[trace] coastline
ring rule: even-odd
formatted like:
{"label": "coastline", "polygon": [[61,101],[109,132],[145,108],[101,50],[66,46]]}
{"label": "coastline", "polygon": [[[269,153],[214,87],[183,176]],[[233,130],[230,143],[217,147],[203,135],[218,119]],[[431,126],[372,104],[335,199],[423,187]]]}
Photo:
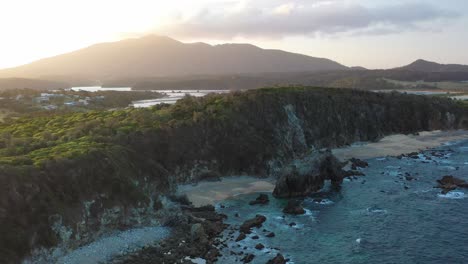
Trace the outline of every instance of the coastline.
{"label": "coastline", "polygon": [[[468,140],[468,131],[464,130],[442,131],[424,131],[419,133],[419,135],[408,135],[398,134],[387,136],[376,142],[363,142],[340,148],[332,149],[332,153],[339,159],[343,161],[347,160],[351,158],[366,159],[388,156],[396,156],[413,152],[418,152],[427,149],[437,147],[450,142],[461,140]],[[200,182],[196,185],[180,185],[176,193],[186,195],[195,206],[214,205],[218,202],[237,195],[261,192],[272,192],[275,185],[275,179],[271,178],[258,178],[251,176],[232,176],[223,178],[219,181],[213,182],[204,181]]]}

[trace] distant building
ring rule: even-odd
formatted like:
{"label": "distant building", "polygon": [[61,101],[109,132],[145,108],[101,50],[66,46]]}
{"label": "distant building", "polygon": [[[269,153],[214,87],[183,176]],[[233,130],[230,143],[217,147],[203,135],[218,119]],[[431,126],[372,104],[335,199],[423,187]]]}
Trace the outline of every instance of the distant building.
{"label": "distant building", "polygon": [[38,103],[42,103],[49,102],[49,97],[41,96],[40,97],[36,97],[32,100],[34,100],[34,102]]}
{"label": "distant building", "polygon": [[89,101],[85,99],[80,99],[79,98],[78,103],[84,105],[88,105],[89,103]]}
{"label": "distant building", "polygon": [[45,105],[47,106],[42,106],[43,109],[48,110],[56,110],[58,107],[55,105]]}
{"label": "distant building", "polygon": [[63,97],[64,95],[65,94],[50,93],[41,93],[41,97],[50,97],[48,98],[53,97]]}

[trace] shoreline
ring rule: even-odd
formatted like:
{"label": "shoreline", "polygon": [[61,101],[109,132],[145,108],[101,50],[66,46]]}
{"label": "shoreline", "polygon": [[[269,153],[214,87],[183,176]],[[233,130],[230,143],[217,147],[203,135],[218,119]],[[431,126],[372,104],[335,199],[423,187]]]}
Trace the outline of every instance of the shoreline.
{"label": "shoreline", "polygon": [[[438,131],[427,131],[419,132],[419,135],[408,135],[398,134],[387,136],[376,142],[364,142],[356,143],[350,146],[332,149],[332,153],[339,159],[343,161],[353,158],[364,159],[368,159],[389,156],[396,156],[413,152],[418,152],[443,145],[450,142],[462,140],[468,140],[468,130]],[[243,194],[247,194],[261,192],[272,192],[275,186],[276,179],[270,178],[259,178],[252,176],[231,176],[224,177],[219,181],[204,181],[200,182],[196,185],[178,185],[177,194],[187,195],[187,196],[194,206],[213,205],[228,198]]]}
{"label": "shoreline", "polygon": [[443,145],[445,143],[462,140],[468,140],[468,130],[455,130],[445,131],[437,130],[435,131],[423,131],[418,133],[418,135],[408,135],[398,134],[387,136],[376,142],[369,142],[355,143],[350,146],[332,149],[332,152],[337,158],[343,161],[347,160],[351,158],[366,159],[388,156],[396,156],[413,152],[418,152]]}

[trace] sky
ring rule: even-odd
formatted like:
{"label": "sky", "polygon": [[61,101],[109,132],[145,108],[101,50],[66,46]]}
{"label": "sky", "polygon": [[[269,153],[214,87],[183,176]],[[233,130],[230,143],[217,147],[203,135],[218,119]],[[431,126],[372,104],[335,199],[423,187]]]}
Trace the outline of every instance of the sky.
{"label": "sky", "polygon": [[420,58],[445,63],[468,64],[468,52],[464,51],[468,44],[468,0],[298,0],[294,1],[282,0],[68,0],[0,0],[0,68],[12,67],[82,48],[96,43],[113,41],[152,34],[164,35],[186,42],[206,42],[211,44],[230,43],[250,43],[264,48],[277,49],[332,59],[348,66],[363,66],[369,68],[390,68],[404,65]]}

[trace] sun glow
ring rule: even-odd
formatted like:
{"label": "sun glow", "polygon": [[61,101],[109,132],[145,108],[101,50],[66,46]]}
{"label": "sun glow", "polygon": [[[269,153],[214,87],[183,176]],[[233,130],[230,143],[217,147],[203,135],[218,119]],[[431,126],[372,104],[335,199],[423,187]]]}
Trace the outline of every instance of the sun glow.
{"label": "sun glow", "polygon": [[177,6],[169,1],[141,0],[126,1],[120,0],[82,0],[78,1],[50,0],[17,0],[13,1],[0,1],[0,31],[2,35],[0,43],[0,68],[15,66],[45,57],[67,52],[96,43],[106,41],[112,41],[142,35],[164,23],[173,17],[180,15],[181,10],[189,10],[191,5],[189,1],[179,1]]}

